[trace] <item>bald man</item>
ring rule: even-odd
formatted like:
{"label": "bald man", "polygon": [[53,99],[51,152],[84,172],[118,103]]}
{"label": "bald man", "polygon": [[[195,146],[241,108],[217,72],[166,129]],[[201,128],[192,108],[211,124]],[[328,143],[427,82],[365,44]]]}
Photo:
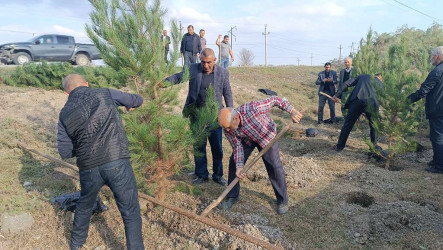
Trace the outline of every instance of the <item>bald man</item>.
{"label": "bald man", "polygon": [[[339,83],[338,88],[340,88],[343,84],[345,82],[351,78],[353,66],[353,62],[351,57],[346,57],[344,60],[344,64],[345,68],[340,71],[339,79]],[[337,98],[341,99],[341,102],[344,103],[346,102],[347,92],[345,91]],[[345,109],[343,104],[341,107],[341,109],[342,115],[345,116]]]}
{"label": "bald man", "polygon": [[[228,183],[231,183],[236,177],[240,180],[244,179],[245,173],[241,174],[244,165],[248,158],[256,147],[260,151],[275,137],[277,132],[275,123],[267,113],[275,106],[289,113],[293,122],[298,123],[303,115],[295,109],[286,99],[275,96],[263,100],[255,101],[245,104],[236,109],[230,108],[225,108],[220,111],[218,119],[220,125],[224,130],[225,135],[233,149],[229,164],[229,170]],[[272,145],[272,146],[262,157],[264,163],[273,188],[277,199],[277,212],[282,215],[288,211],[288,197],[285,176],[282,164],[280,159],[278,141]],[[222,203],[224,209],[228,210],[239,200],[240,185],[238,182],[228,194],[226,201]]]}
{"label": "bald man", "polygon": [[141,105],[143,101],[142,96],[121,92],[117,90],[96,88],[90,89],[84,77],[78,74],[72,74],[65,77],[63,84],[64,91],[69,96],[67,101],[60,113],[58,125],[58,136],[57,140],[59,153],[63,159],[76,157],[80,177],[81,195],[76,206],[70,245],[70,249],[80,249],[85,242],[88,235],[88,230],[94,204],[99,191],[103,185],[109,186],[112,191],[125,226],[127,249],[144,249],[141,228],[142,224],[138,199],[138,193],[135,179],[130,161],[130,156],[127,137],[118,111],[116,106],[125,106],[128,111]]}

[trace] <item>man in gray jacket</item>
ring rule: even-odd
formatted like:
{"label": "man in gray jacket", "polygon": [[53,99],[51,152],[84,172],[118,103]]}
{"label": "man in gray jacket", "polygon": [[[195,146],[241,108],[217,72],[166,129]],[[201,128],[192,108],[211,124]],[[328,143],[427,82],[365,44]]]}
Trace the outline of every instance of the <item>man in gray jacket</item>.
{"label": "man in gray jacket", "polygon": [[318,117],[318,124],[323,123],[323,109],[327,101],[329,106],[330,112],[330,118],[329,122],[332,123],[335,121],[335,102],[325,96],[320,94],[321,91],[331,96],[335,95],[335,86],[337,83],[337,74],[335,70],[331,70],[331,64],[332,63],[328,62],[324,64],[325,70],[319,73],[315,84],[319,86],[319,94]]}
{"label": "man in gray jacket", "polygon": [[429,172],[443,174],[443,46],[439,46],[432,51],[431,56],[431,62],[435,67],[429,74],[426,79],[422,84],[419,90],[408,96],[408,101],[415,102],[425,97],[426,97],[425,107],[427,120],[429,118],[430,132],[430,139],[432,143],[433,151],[433,160],[427,164],[430,166],[424,170]]}
{"label": "man in gray jacket", "polygon": [[[205,48],[201,53],[200,57],[201,63],[190,64],[189,71],[190,78],[189,81],[189,90],[183,111],[184,115],[188,115],[188,110],[194,107],[199,108],[204,106],[208,88],[211,84],[214,89],[214,97],[218,104],[220,109],[224,107],[223,102],[223,97],[227,107],[233,107],[233,100],[229,78],[229,71],[215,64],[216,58],[213,50],[209,48]],[[211,148],[213,159],[213,170],[212,179],[217,183],[221,185],[225,185],[226,181],[223,177],[223,169],[222,160],[223,156],[222,141],[222,129],[219,127],[212,131],[208,137]],[[194,157],[195,163],[195,175],[198,177],[192,182],[195,184],[206,182],[209,180],[208,176],[206,151],[207,139],[202,144],[194,149],[195,151]],[[180,72],[165,79],[167,81],[177,84],[182,82],[184,72]],[[191,116],[191,123],[195,119]]]}

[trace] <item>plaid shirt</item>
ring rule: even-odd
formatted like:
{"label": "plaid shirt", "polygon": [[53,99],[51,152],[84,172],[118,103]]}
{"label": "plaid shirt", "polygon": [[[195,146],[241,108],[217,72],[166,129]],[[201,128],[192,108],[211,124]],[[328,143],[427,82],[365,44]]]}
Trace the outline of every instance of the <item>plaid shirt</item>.
{"label": "plaid shirt", "polygon": [[243,105],[236,109],[240,117],[241,123],[237,130],[224,131],[227,138],[233,149],[235,163],[237,168],[244,166],[244,153],[242,143],[243,142],[252,147],[253,142],[257,143],[263,149],[277,134],[275,122],[272,119],[267,113],[275,106],[290,113],[294,108],[285,98],[281,98],[277,96],[273,96],[266,99],[251,102]]}

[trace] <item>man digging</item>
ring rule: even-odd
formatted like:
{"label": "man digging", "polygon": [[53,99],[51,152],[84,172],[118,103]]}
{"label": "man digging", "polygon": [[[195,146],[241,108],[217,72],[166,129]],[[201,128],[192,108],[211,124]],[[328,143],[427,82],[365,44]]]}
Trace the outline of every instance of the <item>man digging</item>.
{"label": "man digging", "polygon": [[[231,183],[236,177],[240,180],[244,179],[246,173],[241,173],[245,162],[256,147],[261,151],[276,135],[276,124],[267,113],[275,106],[290,113],[293,122],[298,124],[303,115],[295,109],[286,99],[274,96],[269,98],[244,104],[236,109],[230,108],[224,108],[220,110],[218,120],[220,126],[224,129],[225,135],[233,148],[233,153],[230,158],[229,167],[228,183]],[[277,199],[277,212],[284,215],[288,210],[288,197],[285,176],[282,164],[280,159],[278,142],[276,142],[262,157],[264,163],[273,188]],[[221,204],[225,210],[229,210],[239,199],[240,184],[238,182],[227,195],[227,200]]]}

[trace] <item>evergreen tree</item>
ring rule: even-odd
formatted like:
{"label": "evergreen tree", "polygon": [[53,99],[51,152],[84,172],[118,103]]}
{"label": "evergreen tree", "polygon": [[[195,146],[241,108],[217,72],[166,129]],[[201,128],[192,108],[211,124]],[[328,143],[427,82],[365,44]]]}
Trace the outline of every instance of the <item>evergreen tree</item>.
{"label": "evergreen tree", "polygon": [[[413,92],[416,87],[416,83],[420,81],[419,75],[416,70],[411,70],[412,58],[407,56],[406,37],[403,37],[400,44],[391,46],[389,50],[388,58],[383,61],[383,88],[376,88],[380,109],[378,116],[374,111],[374,118],[373,125],[378,134],[386,139],[387,147],[385,153],[375,148],[373,144],[368,140],[366,141],[372,151],[385,159],[385,167],[389,169],[396,154],[411,150],[416,147],[416,143],[407,137],[415,134],[417,130],[418,122],[414,114],[414,108],[410,106],[406,100],[409,93]],[[372,85],[378,86],[376,83]]]}
{"label": "evergreen tree", "polygon": [[380,55],[378,47],[376,43],[376,39],[375,34],[371,26],[364,41],[363,37],[360,41],[359,47],[360,49],[356,55],[353,61],[354,63],[354,67],[352,73],[352,78],[362,74],[370,74],[372,75],[379,72],[380,68]]}
{"label": "evergreen tree", "polygon": [[157,187],[156,191],[157,197],[162,198],[167,190],[169,177],[176,173],[180,164],[191,150],[196,139],[189,129],[188,121],[180,115],[172,112],[171,106],[177,105],[177,96],[179,88],[175,87],[164,88],[163,80],[177,69],[175,63],[179,57],[180,34],[175,21],[171,20],[170,24],[173,49],[169,53],[171,63],[167,63],[164,59],[164,47],[161,36],[164,25],[163,18],[166,12],[161,6],[160,0],[155,0],[149,5],[147,0],[89,0],[94,9],[91,15],[92,25],[86,25],[87,33],[99,50],[104,61],[111,67],[124,73],[129,76],[129,80],[136,91],[144,96],[145,104],[134,112],[126,116],[128,136],[136,174],[141,191],[145,188],[146,177],[149,173],[149,180],[155,183]]}

